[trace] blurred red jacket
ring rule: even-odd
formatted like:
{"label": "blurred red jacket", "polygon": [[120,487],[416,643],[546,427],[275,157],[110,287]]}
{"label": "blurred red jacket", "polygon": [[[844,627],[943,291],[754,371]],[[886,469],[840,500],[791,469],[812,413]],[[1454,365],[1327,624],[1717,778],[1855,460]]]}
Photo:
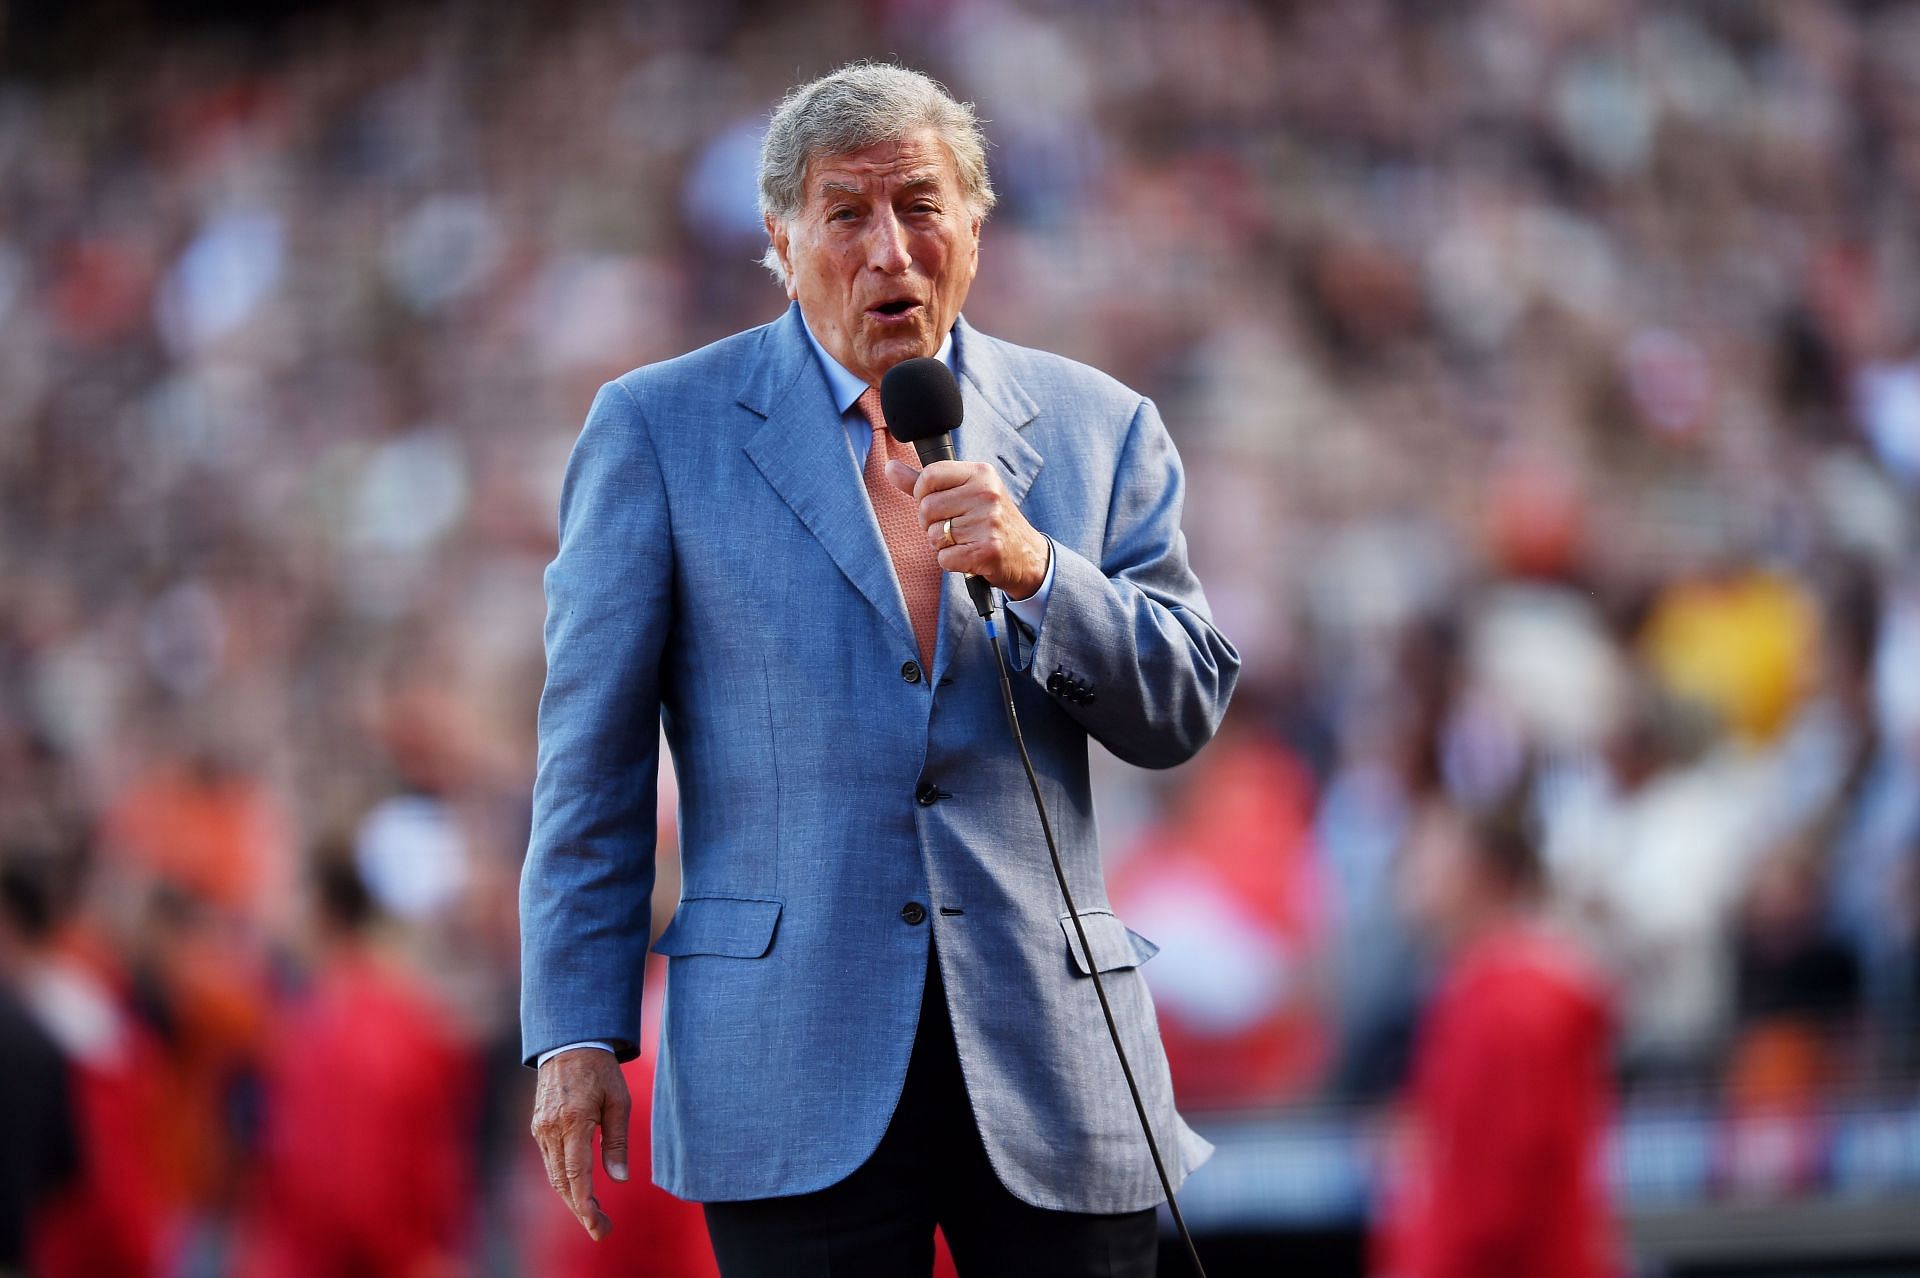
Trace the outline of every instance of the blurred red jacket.
{"label": "blurred red jacket", "polygon": [[475,1062],[436,1004],[407,973],[365,949],[343,949],[317,974],[312,989],[282,1019],[268,1070],[260,1193],[248,1217],[235,1273],[241,1278],[430,1278],[460,1272],[472,1237]]}
{"label": "blurred red jacket", "polygon": [[74,924],[33,965],[34,1000],[66,1059],[79,1147],[79,1175],[63,1192],[45,1204],[37,1224],[30,1272],[38,1278],[145,1278],[173,1271],[169,1260],[179,1215],[176,1166],[166,1159],[164,1113],[174,1090],[166,1047],[130,1008],[130,979],[97,930]]}
{"label": "blurred red jacket", "polygon": [[77,1182],[46,1206],[38,1223],[32,1272],[40,1278],[89,1278],[110,1274],[117,1278],[147,1278],[171,1270],[166,1260],[172,1213],[154,1169],[154,1113],[163,1096],[159,1047],[137,1026],[121,1028],[121,1047],[105,1059],[71,1061],[70,1076],[81,1146],[81,1169]]}
{"label": "blurred red jacket", "polygon": [[1612,1013],[1604,987],[1570,945],[1517,925],[1485,936],[1463,951],[1446,975],[1420,1031],[1414,1066],[1411,1114],[1375,1247],[1375,1272],[1385,1278],[1613,1278],[1617,1273],[1602,1159],[1612,1095],[1609,1080]]}

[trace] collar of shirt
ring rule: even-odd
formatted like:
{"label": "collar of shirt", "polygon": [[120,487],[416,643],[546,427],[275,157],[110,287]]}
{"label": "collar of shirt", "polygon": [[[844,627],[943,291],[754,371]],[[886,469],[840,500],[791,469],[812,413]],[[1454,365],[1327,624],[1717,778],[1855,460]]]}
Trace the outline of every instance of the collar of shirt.
{"label": "collar of shirt", "polygon": [[[837,408],[843,416],[851,409],[869,386],[838,362],[824,347],[811,331],[811,326],[803,323],[808,339],[821,365]],[[953,371],[953,336],[950,328],[936,353],[937,357]]]}
{"label": "collar of shirt", "polygon": [[[833,400],[840,412],[847,445],[856,471],[863,470],[872,441],[872,430],[863,416],[850,415],[850,411],[867,388],[867,384],[850,372],[828,353],[805,323],[803,314],[803,328],[825,374]],[[1039,590],[1026,600],[1004,600],[1008,611],[1025,623],[1031,636],[1039,633],[1054,581],[1055,558],[1050,538],[1046,576]],[[949,329],[935,355],[952,371],[954,366],[952,329]]]}

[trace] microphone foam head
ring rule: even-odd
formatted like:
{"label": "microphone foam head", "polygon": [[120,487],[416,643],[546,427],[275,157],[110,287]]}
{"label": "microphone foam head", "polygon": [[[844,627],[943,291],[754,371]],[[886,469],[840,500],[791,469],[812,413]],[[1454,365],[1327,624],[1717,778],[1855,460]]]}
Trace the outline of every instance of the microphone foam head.
{"label": "microphone foam head", "polygon": [[961,425],[964,412],[962,397],[954,376],[937,357],[907,359],[884,374],[880,387],[881,407],[891,435],[903,444],[947,434]]}

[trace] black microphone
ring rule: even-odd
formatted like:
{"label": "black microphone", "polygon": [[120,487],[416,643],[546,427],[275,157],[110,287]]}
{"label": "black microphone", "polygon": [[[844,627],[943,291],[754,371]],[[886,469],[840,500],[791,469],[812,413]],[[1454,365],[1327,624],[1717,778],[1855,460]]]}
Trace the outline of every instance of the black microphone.
{"label": "black microphone", "polygon": [[936,357],[908,359],[890,369],[882,378],[880,389],[882,411],[894,440],[913,444],[923,467],[936,461],[957,459],[950,433],[963,423],[964,404],[956,381],[949,369]]}
{"label": "black microphone", "polygon": [[[962,396],[952,373],[938,358],[926,357],[903,361],[884,374],[880,387],[882,413],[894,440],[913,445],[923,468],[935,462],[958,459],[950,433],[960,426],[965,412]],[[991,589],[984,579],[968,573],[965,578],[966,587],[979,615],[986,618],[992,614]]]}

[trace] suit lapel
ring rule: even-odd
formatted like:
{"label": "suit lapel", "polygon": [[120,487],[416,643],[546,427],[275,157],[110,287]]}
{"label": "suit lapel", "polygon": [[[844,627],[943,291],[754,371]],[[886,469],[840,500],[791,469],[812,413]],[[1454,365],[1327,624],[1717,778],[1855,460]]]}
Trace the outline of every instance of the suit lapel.
{"label": "suit lapel", "polygon": [[805,334],[797,306],[791,306],[785,316],[766,329],[758,358],[739,394],[740,403],[766,420],[743,446],[749,458],[846,576],[894,630],[910,652],[916,645],[899,585],[862,482],[851,461],[840,419]]}
{"label": "suit lapel", "polygon": [[[1015,503],[1024,509],[1027,494],[1043,464],[1043,458],[1022,433],[1038,412],[1037,406],[1006,368],[996,341],[971,328],[962,316],[955,324],[955,359],[964,407],[963,423],[956,435],[956,450],[961,459],[986,461],[997,469]],[[980,626],[959,574],[948,573],[943,583],[941,633],[935,664],[936,681],[950,665],[956,639],[970,627]]]}

